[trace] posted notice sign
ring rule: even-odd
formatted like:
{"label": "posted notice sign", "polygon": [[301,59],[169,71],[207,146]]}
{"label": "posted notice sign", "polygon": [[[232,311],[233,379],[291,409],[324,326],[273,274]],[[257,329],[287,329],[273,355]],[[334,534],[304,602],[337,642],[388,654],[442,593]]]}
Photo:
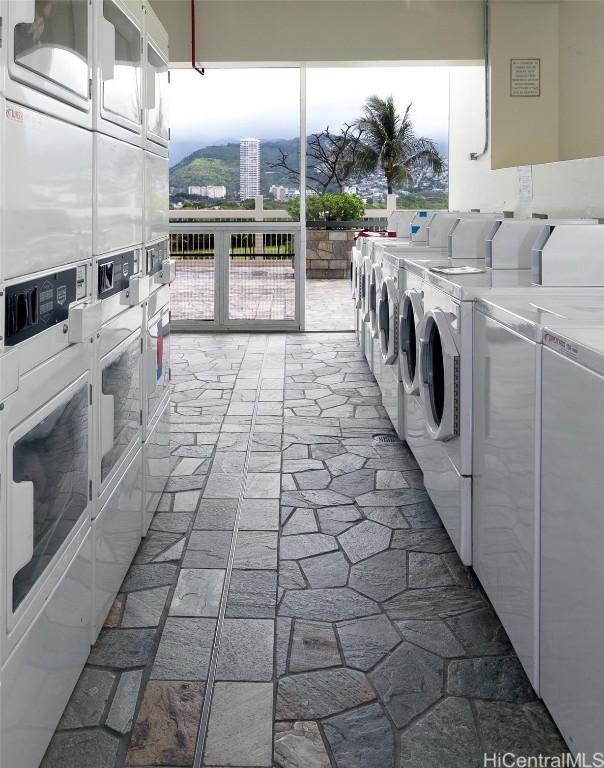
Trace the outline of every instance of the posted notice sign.
{"label": "posted notice sign", "polygon": [[511,59],[510,74],[510,95],[513,97],[540,97],[540,59]]}

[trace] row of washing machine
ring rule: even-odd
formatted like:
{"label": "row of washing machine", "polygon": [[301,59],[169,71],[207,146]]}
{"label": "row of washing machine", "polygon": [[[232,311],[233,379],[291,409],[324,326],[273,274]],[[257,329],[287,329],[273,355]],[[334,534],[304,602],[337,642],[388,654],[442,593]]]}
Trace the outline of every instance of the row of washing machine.
{"label": "row of washing machine", "polygon": [[354,290],[359,340],[383,392],[384,402],[399,436],[407,442],[423,471],[426,488],[463,562],[473,567],[502,622],[535,690],[541,695],[573,752],[598,752],[604,699],[604,605],[601,597],[604,573],[600,555],[604,540],[601,468],[604,458],[604,258],[604,227],[585,221],[506,220],[493,215],[469,216],[441,213],[429,218],[427,246],[415,247],[412,242],[374,240],[355,251],[357,281]]}
{"label": "row of washing machine", "polygon": [[13,320],[5,316],[6,342],[11,345],[0,357],[1,511],[0,646],[0,764],[17,768],[34,768],[38,765],[130,564],[156,510],[170,470],[169,437],[169,270],[142,277],[143,252],[140,248],[129,252],[131,276],[118,282],[110,295],[96,301],[107,260],[87,261],[30,281],[29,292],[22,290],[14,310],[19,314],[37,307],[37,316],[27,330],[17,330]]}

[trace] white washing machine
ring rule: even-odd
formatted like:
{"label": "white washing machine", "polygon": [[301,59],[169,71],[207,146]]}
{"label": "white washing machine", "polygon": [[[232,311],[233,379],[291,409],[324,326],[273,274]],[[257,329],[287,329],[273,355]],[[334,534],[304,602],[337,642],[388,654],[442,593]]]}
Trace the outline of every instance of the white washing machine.
{"label": "white washing machine", "polygon": [[140,0],[96,0],[91,7],[95,15],[93,94],[93,130],[112,136],[140,147],[143,142],[143,101],[142,97],[143,67],[143,7]]}
{"label": "white washing machine", "polygon": [[362,287],[362,306],[360,312],[362,323],[362,333],[363,339],[362,348],[367,362],[371,367],[373,359],[373,338],[371,334],[370,319],[370,283],[372,268],[372,262],[370,257],[364,255],[362,263],[361,279]]}
{"label": "white washing machine", "polygon": [[4,349],[0,357],[0,461],[2,480],[0,503],[3,571],[0,576],[0,649],[2,681],[0,711],[0,764],[20,768],[30,768],[40,762],[89,653],[92,597],[91,494],[93,427],[91,403],[93,341],[100,322],[98,306],[90,302],[91,264],[82,269],[75,266],[54,274],[47,272],[6,287],[2,306]]}
{"label": "white washing machine", "polygon": [[167,157],[170,136],[169,123],[169,42],[167,33],[147,0],[143,3],[144,17],[144,85],[143,89],[144,119],[144,144],[145,148],[155,153]]}
{"label": "white washing machine", "polygon": [[358,307],[357,302],[359,282],[359,273],[360,265],[359,261],[360,255],[360,250],[353,244],[351,251],[351,269],[350,273],[351,287],[351,297],[353,304],[353,327],[358,340],[359,322]]}
{"label": "white washing machine", "polygon": [[[540,481],[541,437],[542,348],[545,324],[555,323],[562,327],[592,322],[604,327],[604,289],[545,289],[532,287],[516,294],[494,292],[476,300],[474,318],[473,488],[473,567],[496,610],[535,690],[539,691],[539,580],[541,495],[545,487]],[[574,477],[575,467],[568,466],[566,474]]]}
{"label": "white washing machine", "polygon": [[0,282],[90,258],[92,249],[92,135],[90,131],[1,98],[2,118],[0,122],[0,165],[3,175],[0,210]]}
{"label": "white washing machine", "polygon": [[382,403],[399,437],[404,440],[403,390],[400,385],[400,373],[398,364],[399,332],[398,316],[402,290],[404,285],[404,259],[391,255],[386,249],[383,256],[383,276],[378,304],[378,342],[377,346],[382,365],[380,386],[382,394]]}
{"label": "white washing machine", "polygon": [[[80,0],[63,0],[51,3],[40,0],[0,0],[0,15],[2,19],[2,44],[0,48],[0,93],[9,101],[89,129],[92,124],[92,106],[90,86],[92,76],[93,4]],[[61,147],[57,143],[53,151],[60,151]],[[71,144],[66,140],[67,148]]]}
{"label": "white washing machine", "polygon": [[381,385],[382,370],[381,357],[378,338],[379,333],[378,322],[379,298],[383,276],[383,272],[380,253],[380,261],[374,260],[377,253],[374,248],[374,257],[369,274],[368,302],[369,310],[369,318],[367,323],[371,346],[371,356],[369,360],[370,367],[378,384]]}
{"label": "white washing machine", "polygon": [[604,396],[604,332],[594,326],[590,318],[588,327],[559,330],[555,323],[545,332],[542,367],[542,412],[540,641],[540,693],[573,754],[584,753],[589,756],[602,751],[601,715],[604,698],[604,622],[602,549],[604,545],[604,519],[601,511],[604,494],[604,429],[602,403]]}

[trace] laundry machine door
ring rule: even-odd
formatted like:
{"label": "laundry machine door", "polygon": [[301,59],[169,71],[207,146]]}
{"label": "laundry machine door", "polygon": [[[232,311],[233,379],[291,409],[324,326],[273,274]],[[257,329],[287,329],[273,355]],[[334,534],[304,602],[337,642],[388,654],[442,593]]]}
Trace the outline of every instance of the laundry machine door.
{"label": "laundry machine door", "polygon": [[426,426],[429,436],[436,441],[447,441],[459,435],[459,351],[451,327],[451,314],[436,308],[427,312],[421,325],[419,346],[420,354],[419,386]]}
{"label": "laundry machine door", "polygon": [[[9,432],[7,438],[7,505],[6,552],[8,577],[6,586],[7,630],[11,630],[38,595],[48,573],[55,568],[80,525],[88,514],[89,486],[89,376],[83,372],[77,379],[63,387],[41,407],[32,412]],[[48,382],[45,371],[30,373],[31,378],[38,377],[43,392]],[[26,403],[10,403],[16,412],[25,409]],[[29,399],[28,385],[24,384],[22,394]]]}
{"label": "laundry machine door", "polygon": [[423,295],[421,291],[413,289],[405,291],[399,312],[399,366],[404,389],[407,394],[418,396],[419,391],[418,341],[419,337],[418,330],[424,317]]}
{"label": "laundry machine door", "polygon": [[167,56],[153,41],[148,40],[146,45],[145,62],[145,97],[146,131],[147,138],[161,147],[167,147],[169,140],[169,113],[168,104],[169,70]]}
{"label": "laundry machine door", "polygon": [[105,485],[130,448],[140,437],[142,401],[141,380],[141,334],[139,329],[101,359],[100,425],[100,483]]}
{"label": "laundry machine door", "polygon": [[[7,28],[8,60],[8,76],[10,80],[27,86],[60,102],[69,104],[88,113],[89,107],[89,83],[91,68],[90,3],[86,0],[9,0],[7,8],[8,18],[4,20]],[[11,84],[7,82],[7,93],[15,95]],[[28,98],[28,103],[35,101]]]}
{"label": "laundry machine door", "polygon": [[395,280],[391,278],[387,278],[381,285],[378,319],[380,347],[383,361],[386,365],[393,365],[396,361],[398,350],[398,321],[397,285]]}
{"label": "laundry machine door", "polygon": [[103,5],[100,10],[98,31],[100,92],[99,97],[100,118],[140,134],[142,127],[142,55],[141,32],[142,20],[134,15],[129,4],[115,0],[96,0]]}
{"label": "laundry machine door", "polygon": [[379,293],[383,279],[383,274],[382,267],[377,264],[373,264],[370,271],[369,288],[369,321],[372,338],[377,339],[379,334],[378,319],[378,315]]}

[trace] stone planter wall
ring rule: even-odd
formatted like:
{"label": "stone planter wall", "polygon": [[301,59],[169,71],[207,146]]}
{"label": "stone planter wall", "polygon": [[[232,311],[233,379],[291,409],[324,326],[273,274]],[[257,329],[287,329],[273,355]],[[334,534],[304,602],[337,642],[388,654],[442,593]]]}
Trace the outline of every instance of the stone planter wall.
{"label": "stone planter wall", "polygon": [[325,230],[307,229],[306,260],[306,275],[308,279],[341,279],[349,277],[350,272],[351,252],[355,230]]}

